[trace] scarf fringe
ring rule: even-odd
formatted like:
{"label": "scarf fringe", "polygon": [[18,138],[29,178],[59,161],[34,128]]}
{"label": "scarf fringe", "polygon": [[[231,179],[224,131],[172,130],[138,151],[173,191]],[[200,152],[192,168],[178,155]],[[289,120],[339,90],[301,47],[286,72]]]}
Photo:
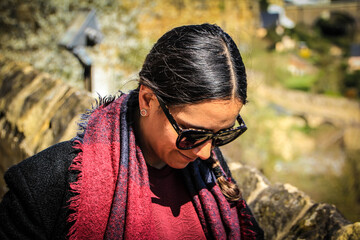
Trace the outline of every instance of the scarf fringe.
{"label": "scarf fringe", "polygon": [[[84,113],[80,115],[80,119],[78,123],[78,132],[74,140],[75,145],[72,147],[75,149],[81,150],[74,159],[69,168],[69,171],[73,172],[77,172],[77,181],[70,183],[70,191],[77,195],[72,196],[68,202],[69,204],[69,210],[73,211],[68,217],[68,222],[73,223],[77,221],[78,217],[78,211],[81,204],[81,200],[80,196],[82,188],[82,184],[83,174],[81,170],[82,168],[83,151],[82,150],[82,143],[88,123],[89,118],[94,111],[102,106],[105,107],[123,95],[123,93],[119,91],[119,95],[109,95],[102,98],[99,94],[97,99],[95,99],[95,103],[91,105],[91,109],[86,109]],[[78,239],[78,236],[76,232],[76,225],[72,224],[67,235],[68,239]]]}
{"label": "scarf fringe", "polygon": [[[82,218],[84,214],[84,210],[82,206],[87,205],[86,200],[82,197],[87,191],[85,184],[86,179],[83,171],[86,163],[83,162],[85,153],[84,152],[88,147],[88,143],[84,145],[83,141],[92,115],[97,111],[104,111],[105,113],[109,110],[103,110],[108,106],[124,95],[121,91],[116,95],[111,95],[95,99],[95,103],[80,116],[80,120],[78,123],[78,132],[76,136],[73,140],[74,143],[73,148],[77,150],[78,154],[73,160],[69,167],[69,171],[77,175],[76,181],[70,183],[70,192],[75,193],[70,198],[68,202],[68,208],[71,212],[67,218],[67,222],[71,224],[67,237],[69,239],[79,239],[83,238],[84,232],[81,230],[79,230],[79,226],[83,226],[84,223]],[[76,224],[80,222],[80,225]],[[98,230],[94,230],[95,232]]]}
{"label": "scarf fringe", "polygon": [[[82,148],[82,144],[79,140],[75,140],[74,143],[76,144],[72,147],[75,149],[81,150],[80,151],[74,159],[69,168],[69,171],[73,172],[74,171],[78,172],[76,181],[71,183],[70,184],[70,191],[76,194],[69,199],[69,209],[73,211],[73,213],[69,214],[67,222],[71,223],[75,222],[78,218],[78,212],[81,201],[80,195],[82,188],[82,184],[83,174],[81,170],[82,168],[82,159],[83,153]],[[68,239],[77,239],[78,237],[76,231],[76,227],[73,223],[67,235]]]}
{"label": "scarf fringe", "polygon": [[117,94],[113,95],[107,95],[103,97],[101,97],[98,93],[98,98],[95,99],[95,103],[91,105],[91,109],[86,109],[84,113],[80,115],[80,119],[78,123],[78,131],[77,136],[73,139],[77,140],[82,141],[83,138],[85,134],[85,131],[87,127],[89,118],[93,112],[97,109],[101,107],[106,107],[124,94],[123,92],[119,91]]}

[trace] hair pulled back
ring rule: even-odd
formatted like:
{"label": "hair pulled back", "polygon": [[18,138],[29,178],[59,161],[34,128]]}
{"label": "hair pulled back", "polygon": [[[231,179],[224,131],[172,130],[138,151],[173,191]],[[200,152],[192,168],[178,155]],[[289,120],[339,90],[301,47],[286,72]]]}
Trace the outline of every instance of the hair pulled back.
{"label": "hair pulled back", "polygon": [[175,28],[163,35],[156,43],[146,58],[140,73],[140,84],[147,86],[168,106],[196,103],[208,100],[219,99],[230,99],[237,96],[244,105],[246,103],[247,93],[247,83],[245,67],[238,49],[233,39],[217,25],[205,24],[201,25],[188,25]]}
{"label": "hair pulled back", "polygon": [[[237,98],[244,104],[247,102],[247,81],[245,67],[238,49],[233,39],[217,25],[205,24],[200,25],[188,25],[175,28],[164,34],[155,44],[146,58],[142,68],[139,74],[140,78],[139,85],[144,85],[150,88],[156,95],[161,100],[168,106],[199,103],[204,101],[220,99],[223,100]],[[236,201],[241,198],[241,193],[238,187],[231,177],[227,176],[222,170],[219,160],[215,157],[211,157],[208,161],[216,178],[221,191],[228,201]],[[137,99],[137,94],[135,94],[133,104],[138,105]],[[135,92],[138,93],[139,87]]]}

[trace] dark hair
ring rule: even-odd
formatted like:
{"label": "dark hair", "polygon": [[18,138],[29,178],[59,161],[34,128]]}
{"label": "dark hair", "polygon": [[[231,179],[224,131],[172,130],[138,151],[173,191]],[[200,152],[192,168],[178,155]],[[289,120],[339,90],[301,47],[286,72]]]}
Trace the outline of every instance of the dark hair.
{"label": "dark hair", "polygon": [[[146,58],[142,68],[139,74],[140,78],[139,85],[144,85],[152,89],[158,98],[168,106],[199,103],[208,100],[238,98],[245,105],[247,97],[247,81],[245,67],[238,49],[233,39],[217,25],[205,24],[201,25],[191,25],[178,27],[173,29],[162,36],[155,44]],[[212,157],[207,161],[209,161],[221,190],[226,198],[230,201],[235,201],[241,198],[241,193],[236,184],[219,170],[220,164],[216,158]],[[133,105],[138,108],[138,99],[137,99],[139,88],[135,90]]]}
{"label": "dark hair", "polygon": [[247,83],[245,67],[238,49],[233,39],[217,25],[205,24],[200,25],[191,25],[178,27],[173,29],[162,36],[156,43],[148,55],[139,74],[140,76],[140,83],[152,89],[157,96],[168,106],[194,103],[214,99],[231,99],[233,96],[239,98],[244,105],[246,103],[247,93]]}

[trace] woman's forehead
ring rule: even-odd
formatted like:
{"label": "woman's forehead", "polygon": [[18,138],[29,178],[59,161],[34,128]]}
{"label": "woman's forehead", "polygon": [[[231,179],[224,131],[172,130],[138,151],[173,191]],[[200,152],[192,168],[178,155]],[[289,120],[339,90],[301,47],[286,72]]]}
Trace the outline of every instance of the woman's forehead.
{"label": "woman's forehead", "polygon": [[187,125],[186,127],[207,129],[215,131],[233,126],[235,122],[236,118],[239,113],[241,109],[243,104],[237,99],[232,99],[228,100],[210,100],[205,102],[194,104],[190,104],[177,107],[170,111],[175,117],[179,124]]}

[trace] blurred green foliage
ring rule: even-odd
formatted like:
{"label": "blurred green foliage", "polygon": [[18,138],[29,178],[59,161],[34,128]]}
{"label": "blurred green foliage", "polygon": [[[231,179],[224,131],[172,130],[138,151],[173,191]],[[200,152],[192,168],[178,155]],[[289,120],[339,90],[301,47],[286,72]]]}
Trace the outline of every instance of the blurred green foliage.
{"label": "blurred green foliage", "polygon": [[[271,54],[280,56],[271,58],[288,58],[289,55],[294,54],[299,55],[297,49],[289,52],[286,54],[273,52],[276,44],[282,40],[283,36],[289,36],[298,43],[303,43],[311,50],[311,56],[307,59],[302,59],[317,68],[317,73],[307,74],[300,76],[292,76],[283,68],[279,71],[276,66],[276,62],[272,66],[275,73],[274,79],[284,87],[294,89],[335,96],[345,96],[350,97],[347,93],[349,89],[353,89],[356,93],[351,95],[352,97],[359,98],[360,86],[359,72],[350,73],[347,69],[346,59],[348,58],[350,46],[356,36],[354,34],[355,30],[354,19],[346,14],[336,12],[331,14],[329,19],[320,18],[313,27],[302,24],[297,24],[295,28],[291,29],[286,29],[283,35],[276,33],[275,27],[269,30],[266,36],[268,43],[267,47]],[[332,48],[337,48],[342,51],[338,56],[331,53]],[[274,85],[274,82],[269,83]]]}

